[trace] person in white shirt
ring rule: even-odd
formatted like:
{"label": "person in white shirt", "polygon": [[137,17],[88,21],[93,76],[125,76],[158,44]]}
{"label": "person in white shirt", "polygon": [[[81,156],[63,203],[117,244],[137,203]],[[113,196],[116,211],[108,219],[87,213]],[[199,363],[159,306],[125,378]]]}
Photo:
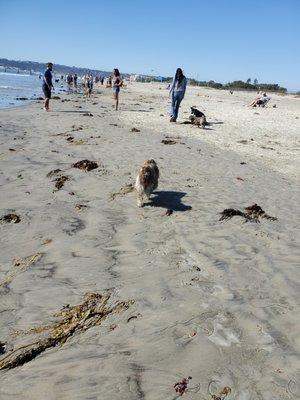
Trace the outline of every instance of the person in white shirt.
{"label": "person in white shirt", "polygon": [[170,122],[176,122],[178,115],[179,108],[180,104],[184,97],[186,89],[187,84],[187,80],[183,73],[183,72],[181,68],[177,68],[175,76],[173,79],[170,89],[169,96],[172,96],[172,102],[170,114]]}

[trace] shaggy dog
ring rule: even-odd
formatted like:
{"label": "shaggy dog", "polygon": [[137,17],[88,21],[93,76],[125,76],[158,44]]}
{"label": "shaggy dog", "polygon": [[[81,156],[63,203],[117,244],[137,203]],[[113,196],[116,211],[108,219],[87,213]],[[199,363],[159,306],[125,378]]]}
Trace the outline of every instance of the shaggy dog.
{"label": "shaggy dog", "polygon": [[142,207],[144,203],[144,196],[148,200],[151,194],[158,186],[159,170],[154,160],[150,159],[145,161],[142,166],[136,179],[135,188],[138,197],[137,201],[138,207]]}

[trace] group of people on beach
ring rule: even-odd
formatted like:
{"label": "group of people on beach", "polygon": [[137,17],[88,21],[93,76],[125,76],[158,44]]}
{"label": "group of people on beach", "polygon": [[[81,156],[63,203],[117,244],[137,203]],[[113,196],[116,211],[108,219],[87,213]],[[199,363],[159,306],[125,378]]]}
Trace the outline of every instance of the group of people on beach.
{"label": "group of people on beach", "polygon": [[[172,97],[171,114],[170,122],[176,122],[181,101],[183,100],[185,94],[187,83],[187,79],[184,75],[182,69],[178,68],[170,88],[169,97]],[[51,98],[51,93],[54,88],[52,81],[52,77],[53,63],[47,63],[47,68],[44,74],[42,87],[45,98],[44,110],[49,112],[49,102]],[[107,81],[107,86],[112,87],[113,97],[115,101],[115,110],[118,110],[119,104],[119,97],[120,89],[124,83],[118,68],[112,70],[112,74]],[[86,95],[90,97],[92,92],[94,79],[92,75],[85,75],[82,79],[82,85],[85,90]],[[77,74],[73,75],[67,74],[66,79],[69,88],[72,84],[77,88]],[[104,79],[100,81],[103,84]]]}
{"label": "group of people on beach", "polygon": [[[169,89],[169,96],[171,99],[170,122],[176,122],[178,117],[179,107],[185,95],[187,84],[187,80],[181,68],[177,68],[176,72]],[[112,70],[112,75],[108,77],[106,86],[112,88],[115,110],[118,110],[119,104],[119,97],[120,89],[123,84],[123,80],[118,69],[116,68]],[[53,63],[48,63],[43,79],[43,90],[45,98],[44,110],[49,111],[49,102],[51,98],[51,92],[54,88],[52,82],[52,77]],[[93,89],[93,82],[97,83],[100,82],[103,86],[104,77],[96,79],[90,74],[82,76],[82,86],[87,97],[90,97]],[[265,93],[264,93],[252,101],[249,106],[254,107],[258,106],[263,107],[270,101],[270,97]],[[68,87],[73,84],[77,89],[77,74],[73,75],[67,74],[66,80]]]}
{"label": "group of people on beach", "polygon": [[[51,97],[51,92],[54,90],[52,74],[53,68],[53,63],[48,62],[46,71],[44,72],[42,88],[44,95],[45,99],[44,108],[45,111],[49,111],[49,105]],[[123,84],[123,80],[121,77],[119,70],[115,68],[112,73],[111,77],[109,79],[110,87],[112,87],[113,95],[115,102],[115,109],[118,110],[119,102],[119,97],[120,89]],[[83,76],[82,81],[82,85],[88,98],[90,97],[93,89],[94,77],[91,74]],[[68,87],[69,92],[72,84],[77,89],[77,75],[66,74],[66,80]],[[104,82],[104,77],[100,77],[96,82],[95,78],[95,83],[100,82],[102,86]],[[63,79],[63,75],[61,78]]]}

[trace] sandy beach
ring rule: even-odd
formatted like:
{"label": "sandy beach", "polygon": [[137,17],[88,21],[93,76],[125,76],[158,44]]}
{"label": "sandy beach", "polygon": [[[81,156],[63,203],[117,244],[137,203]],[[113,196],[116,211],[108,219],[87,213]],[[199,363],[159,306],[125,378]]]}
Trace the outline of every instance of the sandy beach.
{"label": "sandy beach", "polygon": [[[165,84],[134,83],[121,90],[119,112],[112,109],[111,90],[99,87],[89,100],[78,94],[59,94],[59,99],[51,100],[49,113],[42,111],[43,101],[15,109],[0,110],[0,218],[10,213],[20,216],[19,223],[0,222],[0,398],[4,400],[170,400],[180,398],[173,385],[191,376],[182,398],[210,400],[226,387],[232,389],[225,400],[294,400],[300,396],[299,369],[299,275],[296,266],[299,261],[299,161],[300,97],[272,95],[268,107],[251,109],[246,106],[257,94],[188,87],[176,125],[169,122],[169,98]],[[154,158],[160,169],[159,185],[146,207],[138,208],[132,186],[142,161]],[[261,218],[256,224],[238,216],[220,222],[220,212],[230,208],[242,210],[255,203],[276,220]],[[191,106],[195,106],[205,113],[210,124],[206,130],[180,123],[188,119]],[[86,159],[97,162],[97,168],[87,172],[73,167],[74,163]],[[84,303],[87,293],[102,294],[107,300],[89,300],[87,307],[71,308]],[[15,355],[33,347],[37,356],[27,355],[20,366]],[[62,188],[54,187],[61,176]],[[54,325],[65,317],[62,327]],[[165,215],[167,208],[174,211],[170,216]],[[162,140],[173,141],[165,145]],[[55,316],[63,308],[63,314]]]}

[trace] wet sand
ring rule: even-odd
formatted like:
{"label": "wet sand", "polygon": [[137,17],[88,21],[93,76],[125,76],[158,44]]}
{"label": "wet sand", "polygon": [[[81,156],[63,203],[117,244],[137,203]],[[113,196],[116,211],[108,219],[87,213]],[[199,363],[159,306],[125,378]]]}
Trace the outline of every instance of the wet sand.
{"label": "wet sand", "polygon": [[[234,93],[189,87],[176,124],[169,123],[167,90],[163,84],[133,84],[122,90],[120,111],[113,111],[110,90],[102,88],[87,101],[80,95],[59,95],[61,99],[51,101],[52,112],[44,113],[41,102],[18,109],[0,110],[0,152],[1,216],[15,212],[21,219],[20,223],[0,223],[0,341],[4,344],[0,362],[15,349],[48,336],[46,332],[22,334],[34,327],[52,324],[57,311],[82,303],[85,293],[110,293],[109,306],[121,301],[133,301],[128,308],[111,314],[97,325],[77,330],[64,342],[48,349],[19,367],[1,370],[0,399],[72,399],[157,400],[178,398],[173,384],[190,376],[185,399],[211,399],[227,385],[232,390],[226,399],[253,400],[295,399],[299,394],[299,275],[295,266],[299,258],[299,179],[299,157],[300,99],[273,95],[268,109],[250,109],[246,107],[254,95],[243,92]],[[161,175],[158,188],[145,208],[137,208],[135,192],[123,194],[121,189],[134,182],[137,171],[142,162],[150,158],[156,159]],[[277,220],[260,219],[260,223],[246,222],[239,216],[220,222],[220,212],[228,208],[242,209],[256,203]],[[205,130],[181,124],[188,116],[192,104],[204,112],[211,125]],[[96,161],[100,167],[88,172],[71,167],[74,163],[85,159]],[[54,179],[61,175],[69,177],[62,188],[56,191]],[[166,145],[160,141],[171,138],[176,144]],[[58,175],[46,177],[54,169],[62,170]],[[168,208],[174,211],[171,216],[164,215]],[[141,132],[131,132],[134,127]]]}

